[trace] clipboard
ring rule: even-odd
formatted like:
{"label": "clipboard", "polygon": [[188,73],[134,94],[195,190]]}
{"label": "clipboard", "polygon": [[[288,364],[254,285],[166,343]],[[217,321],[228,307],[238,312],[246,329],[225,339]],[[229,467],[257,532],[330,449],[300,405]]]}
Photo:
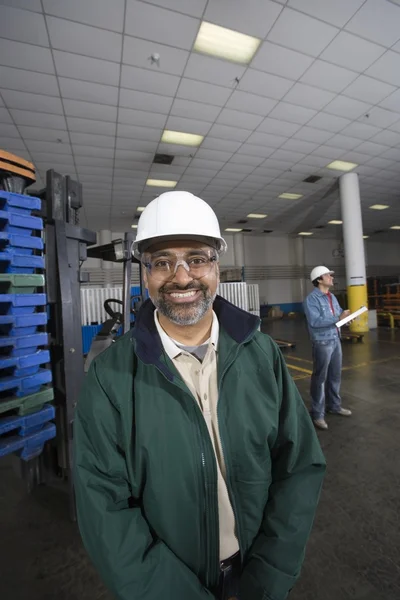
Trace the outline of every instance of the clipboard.
{"label": "clipboard", "polygon": [[341,320],[336,323],[336,328],[340,328],[350,321],[354,320],[356,318],[365,312],[369,310],[367,307],[363,306],[358,310],[352,313],[348,316]]}

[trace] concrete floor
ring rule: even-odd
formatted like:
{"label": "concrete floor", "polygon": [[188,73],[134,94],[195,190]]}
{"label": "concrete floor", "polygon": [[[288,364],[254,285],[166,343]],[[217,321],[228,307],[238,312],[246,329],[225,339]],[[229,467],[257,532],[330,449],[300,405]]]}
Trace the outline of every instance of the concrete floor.
{"label": "concrete floor", "polygon": [[[309,545],[301,579],[291,594],[291,600],[400,600],[400,434],[400,332],[379,331],[370,333],[363,344],[344,343],[343,405],[354,410],[353,418],[328,417],[330,430],[318,433],[328,462],[328,471],[321,502]],[[55,487],[40,487],[31,497],[26,495],[8,460],[2,459],[0,463],[0,597],[5,600],[112,600],[90,564],[82,547],[77,529],[68,519],[67,497],[63,490]],[[287,362],[306,403],[308,399],[309,374],[312,367],[310,347],[304,325],[298,321],[281,321],[265,324],[264,328],[273,336],[298,342],[296,349],[285,352]]]}

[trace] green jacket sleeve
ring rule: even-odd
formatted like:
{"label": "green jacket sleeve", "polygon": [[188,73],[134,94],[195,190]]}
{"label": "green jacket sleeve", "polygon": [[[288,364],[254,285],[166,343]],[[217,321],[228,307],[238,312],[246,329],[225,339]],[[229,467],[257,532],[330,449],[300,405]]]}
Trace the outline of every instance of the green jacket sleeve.
{"label": "green jacket sleeve", "polygon": [[241,581],[241,600],[285,600],[299,576],[304,557],[306,545],[310,534],[320,494],[326,466],[325,460],[309,415],[298,391],[288,371],[281,353],[271,339],[268,355],[274,354],[274,369],[280,406],[279,419],[279,431],[275,445],[272,451],[272,481],[261,527],[244,568]]}
{"label": "green jacket sleeve", "polygon": [[120,415],[118,409],[110,400],[100,382],[94,361],[86,378],[76,412],[74,436],[75,465],[74,470],[78,522],[84,545],[103,580],[117,600],[157,600],[168,597],[178,600],[210,600],[215,597],[203,587],[195,574],[178,559],[161,540],[154,538],[139,506],[133,500],[126,460],[120,444]]}

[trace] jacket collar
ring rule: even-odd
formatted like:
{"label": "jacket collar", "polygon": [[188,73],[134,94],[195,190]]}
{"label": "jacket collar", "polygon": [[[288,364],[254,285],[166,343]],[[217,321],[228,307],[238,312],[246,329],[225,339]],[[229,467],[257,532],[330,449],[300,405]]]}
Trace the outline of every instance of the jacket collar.
{"label": "jacket collar", "polygon": [[[160,358],[163,354],[163,347],[156,326],[154,319],[154,315],[155,307],[149,298],[144,303],[139,312],[136,319],[135,325],[132,331],[132,337],[136,342],[136,352],[139,358],[146,364],[155,364],[171,379],[172,375]],[[260,321],[258,317],[240,309],[218,295],[214,302],[213,309],[217,316],[220,326],[237,344],[241,344],[251,337],[257,329]]]}

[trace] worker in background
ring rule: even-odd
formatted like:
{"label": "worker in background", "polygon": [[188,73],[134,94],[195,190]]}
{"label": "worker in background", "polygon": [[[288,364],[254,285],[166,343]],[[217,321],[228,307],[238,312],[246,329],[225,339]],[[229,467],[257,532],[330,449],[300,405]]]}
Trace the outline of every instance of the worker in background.
{"label": "worker in background", "polygon": [[342,363],[342,351],[340,333],[336,323],[349,315],[350,310],[342,310],[336,297],[330,291],[334,285],[334,271],[329,270],[326,266],[317,266],[312,271],[310,277],[315,289],[308,295],[304,303],[305,314],[312,343],[313,359],[313,370],[311,381],[310,393],[312,402],[311,413],[315,426],[323,430],[327,430],[328,426],[325,420],[325,407],[328,412],[343,416],[351,416],[351,411],[342,407],[340,392]]}
{"label": "worker in background", "polygon": [[140,309],[134,329],[97,357],[91,365],[77,408],[75,424],[75,478],[78,522],[85,546],[101,576],[118,600],[266,600],[285,600],[299,575],[325,472],[325,461],[306,409],[274,341],[259,331],[259,319],[218,297],[219,257],[227,249],[215,213],[207,203],[187,192],[168,192],[151,201],[140,217],[134,251],[143,264],[145,284],[150,297]]}

